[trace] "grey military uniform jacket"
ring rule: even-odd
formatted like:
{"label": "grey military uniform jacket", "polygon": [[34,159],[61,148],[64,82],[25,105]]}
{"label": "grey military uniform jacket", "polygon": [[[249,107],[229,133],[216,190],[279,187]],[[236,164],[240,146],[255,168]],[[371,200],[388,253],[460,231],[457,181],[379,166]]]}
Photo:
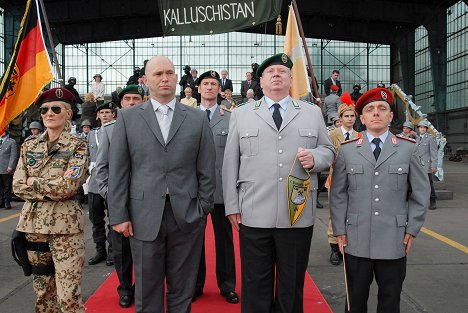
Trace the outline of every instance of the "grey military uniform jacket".
{"label": "grey military uniform jacket", "polygon": [[89,164],[90,172],[90,177],[88,185],[88,191],[95,194],[99,194],[99,190],[98,185],[96,181],[96,173],[95,168],[96,160],[98,149],[98,145],[100,144],[99,139],[100,132],[102,128],[98,128],[90,131],[88,135],[88,142],[89,156],[90,166]]}
{"label": "grey military uniform jacket", "polygon": [[0,146],[0,174],[7,174],[6,170],[9,168],[14,170],[18,161],[18,154],[17,145],[14,139],[10,138],[8,135],[2,138],[3,142]]}
{"label": "grey military uniform jacket", "polygon": [[437,144],[434,137],[427,133],[423,136],[417,136],[416,140],[416,144],[418,147],[422,158],[424,162],[427,173],[432,173],[431,168],[437,168],[436,160],[437,156]]}
{"label": "grey military uniform jacket", "polygon": [[[287,191],[287,178],[299,147],[309,149],[314,156],[315,164],[311,172],[318,172],[328,169],[335,159],[335,150],[330,140],[322,117],[321,110],[316,106],[302,101],[290,100],[286,109],[281,127],[278,131],[264,98],[256,102],[248,103],[232,111],[228,137],[224,156],[223,173],[223,185],[226,215],[241,213],[242,224],[250,227],[271,228],[290,228],[291,224],[288,216]],[[311,174],[311,189],[308,201],[301,216],[293,227],[308,227],[314,224],[317,186],[317,175]],[[305,171],[298,160],[290,174],[296,177],[303,179],[307,178]]]}
{"label": "grey military uniform jacket", "polygon": [[105,124],[101,129],[99,133],[99,145],[96,158],[95,170],[95,179],[98,189],[99,193],[103,198],[107,198],[108,185],[109,167],[109,151],[115,120]]}
{"label": "grey military uniform jacket", "polygon": [[224,202],[223,196],[222,177],[222,172],[223,160],[227,138],[229,130],[229,123],[231,112],[221,109],[218,105],[218,107],[213,114],[210,122],[210,126],[212,130],[215,145],[216,155],[215,169],[216,183],[216,188],[214,194],[214,204],[223,204]]}
{"label": "grey military uniform jacket", "polygon": [[[406,233],[416,236],[423,224],[429,203],[429,180],[424,168],[417,146],[411,140],[398,138],[389,132],[377,162],[365,131],[360,139],[356,139],[342,144],[334,168],[330,193],[330,205],[334,236],[347,235],[347,245],[345,252],[354,256],[375,259],[397,259],[405,256],[405,246],[403,242]],[[411,185],[412,192],[408,193]]]}

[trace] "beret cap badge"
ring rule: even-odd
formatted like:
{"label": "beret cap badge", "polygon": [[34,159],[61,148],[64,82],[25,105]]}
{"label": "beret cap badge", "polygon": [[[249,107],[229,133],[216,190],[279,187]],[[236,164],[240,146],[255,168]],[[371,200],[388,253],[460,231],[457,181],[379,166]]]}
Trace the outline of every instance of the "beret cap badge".
{"label": "beret cap badge", "polygon": [[55,93],[56,97],[60,99],[63,98],[64,95],[62,89],[59,89],[59,88],[55,90]]}

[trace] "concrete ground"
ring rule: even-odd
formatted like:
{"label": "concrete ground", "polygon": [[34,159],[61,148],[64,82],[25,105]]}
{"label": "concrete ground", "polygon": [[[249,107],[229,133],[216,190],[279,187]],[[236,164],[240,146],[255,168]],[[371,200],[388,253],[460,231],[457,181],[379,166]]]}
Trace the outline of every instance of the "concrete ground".
{"label": "concrete ground", "polygon": [[[403,313],[468,313],[468,299],[467,295],[468,283],[468,178],[468,163],[465,158],[464,162],[456,163],[447,161],[445,164],[446,188],[454,192],[454,200],[437,201],[438,209],[428,212],[425,228],[442,236],[462,245],[462,251],[422,231],[415,241],[408,259],[407,276],[403,289],[401,305]],[[23,276],[21,268],[12,260],[10,249],[10,235],[18,220],[16,215],[20,212],[22,203],[13,203],[13,209],[8,211],[0,209],[0,313],[25,313],[34,312],[34,296],[30,278]],[[329,214],[326,192],[319,198],[326,208],[317,210],[317,219],[313,237],[308,270],[317,285],[334,312],[344,312],[345,296],[342,266],[331,266],[328,260],[330,250],[327,242],[326,229]],[[108,267],[103,263],[93,266],[87,266],[87,260],[94,254],[94,245],[91,238],[91,229],[89,221],[85,229],[86,252],[86,261],[82,286],[83,298],[87,299],[111,272],[112,268]],[[369,300],[369,312],[375,312],[376,304],[376,288],[373,288]]]}

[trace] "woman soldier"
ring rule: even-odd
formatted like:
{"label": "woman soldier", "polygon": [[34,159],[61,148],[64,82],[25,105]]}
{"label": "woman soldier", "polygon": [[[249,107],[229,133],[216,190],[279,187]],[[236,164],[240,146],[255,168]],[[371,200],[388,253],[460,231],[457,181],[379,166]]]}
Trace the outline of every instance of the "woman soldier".
{"label": "woman soldier", "polygon": [[70,134],[72,112],[71,107],[74,95],[64,88],[54,88],[45,92],[37,98],[35,104],[39,106],[41,115],[46,131],[41,135],[27,138],[22,146],[20,157],[13,181],[14,193],[25,200],[16,230],[26,233],[28,258],[33,270],[33,287],[36,295],[35,312],[85,312],[82,300],[80,285],[85,251],[83,231],[84,227],[84,212],[80,204],[74,200],[74,195],[87,177],[88,152],[86,142]]}

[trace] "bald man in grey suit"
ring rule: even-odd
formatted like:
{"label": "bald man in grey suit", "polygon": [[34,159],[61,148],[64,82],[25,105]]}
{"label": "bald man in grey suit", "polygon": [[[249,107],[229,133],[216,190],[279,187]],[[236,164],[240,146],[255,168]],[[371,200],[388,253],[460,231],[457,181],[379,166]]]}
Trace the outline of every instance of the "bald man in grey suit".
{"label": "bald man in grey suit", "polygon": [[146,79],[145,84],[149,87],[151,100],[140,105],[122,110],[114,128],[110,147],[108,200],[110,213],[110,221],[114,230],[130,238],[135,274],[135,312],[164,312],[164,292],[166,289],[166,302],[167,312],[190,312],[197,271],[199,263],[207,214],[213,209],[213,194],[215,187],[215,151],[213,137],[206,114],[201,111],[184,105],[176,101],[175,94],[177,79],[173,63],[167,57],[157,56],[148,61],[146,68]]}

